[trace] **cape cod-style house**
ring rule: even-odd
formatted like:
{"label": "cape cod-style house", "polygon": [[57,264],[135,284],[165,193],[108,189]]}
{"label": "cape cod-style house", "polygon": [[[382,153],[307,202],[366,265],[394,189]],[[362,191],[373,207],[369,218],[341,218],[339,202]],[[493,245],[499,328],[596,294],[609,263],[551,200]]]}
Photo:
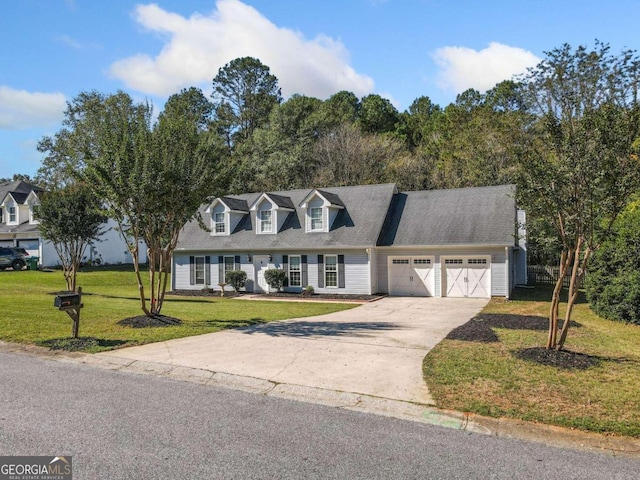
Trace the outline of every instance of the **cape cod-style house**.
{"label": "cape cod-style house", "polygon": [[185,226],[173,256],[172,289],[218,288],[229,270],[244,270],[247,275],[246,291],[259,293],[270,290],[264,279],[264,271],[274,268],[283,269],[287,276],[285,291],[300,291],[309,284],[318,293],[375,294],[451,297],[508,297],[516,284],[526,284],[526,262],[525,213],[516,207],[514,185],[442,190],[400,192],[395,184],[373,185],[254,193],[221,197],[202,207],[201,212],[211,231],[204,231],[194,220]]}

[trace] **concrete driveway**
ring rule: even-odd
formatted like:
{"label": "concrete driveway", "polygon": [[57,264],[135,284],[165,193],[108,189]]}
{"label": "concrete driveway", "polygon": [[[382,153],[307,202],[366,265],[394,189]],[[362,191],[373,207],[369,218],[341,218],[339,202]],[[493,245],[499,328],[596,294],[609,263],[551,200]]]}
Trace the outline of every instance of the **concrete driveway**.
{"label": "concrete driveway", "polygon": [[387,297],[378,301],[365,304],[350,310],[320,316],[288,320],[134,347],[98,354],[104,356],[193,368],[256,378],[278,383],[326,389],[425,404],[433,403],[422,376],[422,361],[425,355],[454,328],[465,323],[482,309],[488,300],[481,299]]}

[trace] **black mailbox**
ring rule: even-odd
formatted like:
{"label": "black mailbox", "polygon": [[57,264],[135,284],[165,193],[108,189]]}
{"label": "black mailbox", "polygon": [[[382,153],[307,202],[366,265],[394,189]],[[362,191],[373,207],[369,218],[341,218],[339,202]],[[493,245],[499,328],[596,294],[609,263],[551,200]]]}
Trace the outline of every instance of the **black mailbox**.
{"label": "black mailbox", "polygon": [[80,306],[80,295],[75,293],[69,294],[61,294],[57,295],[54,302],[54,306],[59,308],[63,308],[76,306]]}

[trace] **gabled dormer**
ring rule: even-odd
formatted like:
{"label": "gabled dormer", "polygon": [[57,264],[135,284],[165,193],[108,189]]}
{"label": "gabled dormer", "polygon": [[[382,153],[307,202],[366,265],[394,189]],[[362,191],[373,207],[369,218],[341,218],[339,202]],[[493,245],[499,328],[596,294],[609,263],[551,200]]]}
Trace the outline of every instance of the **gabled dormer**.
{"label": "gabled dormer", "polygon": [[305,214],[305,218],[306,232],[310,233],[319,232],[329,232],[334,221],[340,210],[345,208],[344,204],[336,194],[316,189],[314,189],[308,194],[300,204],[300,208],[304,210]]}
{"label": "gabled dormer", "polygon": [[210,214],[211,222],[211,235],[216,236],[228,236],[233,232],[244,216],[250,212],[246,201],[229,197],[221,197],[215,199],[209,207],[204,212]]}
{"label": "gabled dormer", "polygon": [[28,207],[25,206],[25,202],[28,194],[16,192],[8,192],[0,205],[4,210],[4,223],[7,225],[18,225],[25,222],[28,218]]}
{"label": "gabled dormer", "polygon": [[277,234],[280,230],[289,214],[295,211],[295,206],[289,197],[268,193],[262,193],[253,203],[250,208],[251,212],[255,212],[256,234]]}

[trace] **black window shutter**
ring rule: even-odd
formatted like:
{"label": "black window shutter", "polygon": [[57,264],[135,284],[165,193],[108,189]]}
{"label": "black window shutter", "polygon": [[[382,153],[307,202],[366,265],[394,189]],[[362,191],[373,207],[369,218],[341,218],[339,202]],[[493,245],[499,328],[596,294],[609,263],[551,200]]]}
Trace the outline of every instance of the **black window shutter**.
{"label": "black window shutter", "polygon": [[307,262],[307,256],[305,255],[301,255],[301,281],[302,287],[304,287],[308,285],[308,281]]}
{"label": "black window shutter", "polygon": [[240,255],[236,255],[234,259],[234,269],[236,270],[240,270],[241,261],[241,257]]}
{"label": "black window shutter", "polygon": [[289,284],[289,280],[288,261],[288,255],[283,255],[282,258],[283,258],[282,263],[282,268],[285,273],[285,277],[283,286],[288,288]]}
{"label": "black window shutter", "polygon": [[344,255],[338,255],[338,287],[341,288],[345,288],[345,274]]}
{"label": "black window shutter", "polygon": [[195,259],[194,255],[189,257],[190,265],[190,284],[193,285],[195,284]]}
{"label": "black window shutter", "polygon": [[222,256],[218,256],[218,283],[222,283],[225,281],[224,274],[224,257]]}
{"label": "black window shutter", "polygon": [[320,288],[324,288],[324,256],[322,255],[318,255],[318,287]]}
{"label": "black window shutter", "polygon": [[210,256],[205,256],[205,282],[207,286],[210,286],[211,282],[211,271],[210,266],[211,262],[210,260]]}

